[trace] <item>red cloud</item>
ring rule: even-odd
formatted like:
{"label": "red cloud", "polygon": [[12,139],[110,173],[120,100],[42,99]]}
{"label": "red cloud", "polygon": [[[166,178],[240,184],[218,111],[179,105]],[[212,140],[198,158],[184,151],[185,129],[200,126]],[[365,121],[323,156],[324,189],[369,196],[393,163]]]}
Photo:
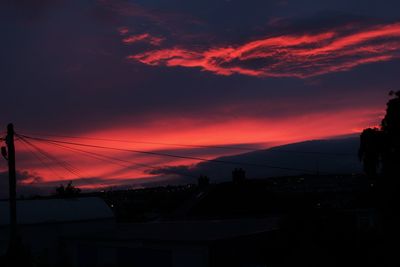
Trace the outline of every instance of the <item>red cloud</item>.
{"label": "red cloud", "polygon": [[[194,118],[183,119],[174,117],[173,124],[169,123],[172,119],[167,116],[154,117],[151,124],[129,127],[122,125],[116,126],[115,128],[86,133],[89,139],[76,140],[72,138],[50,138],[59,140],[126,149],[140,150],[154,152],[166,150],[171,150],[170,154],[191,156],[191,150],[161,143],[183,144],[206,146],[222,146],[232,144],[239,144],[264,143],[267,139],[269,144],[277,145],[312,139],[317,139],[357,132],[361,129],[378,124],[376,119],[383,111],[372,106],[363,108],[351,108],[329,112],[320,112],[310,113],[284,118],[250,118],[246,116],[241,116],[222,122],[207,122]],[[44,166],[34,158],[28,158],[30,151],[27,147],[21,145],[18,149],[20,154],[24,155],[20,161],[19,166],[23,169],[27,169],[37,177],[43,177],[43,179],[27,179],[26,183],[43,186],[49,185],[53,188],[54,182],[60,183],[64,181],[76,180],[75,184],[82,188],[99,188],[129,183],[127,179],[133,180],[138,177],[143,178],[150,178],[154,176],[149,173],[150,168],[138,166],[134,164],[144,164],[154,167],[186,165],[195,164],[199,162],[195,160],[164,157],[93,148],[72,147],[118,159],[122,158],[123,162],[103,159],[78,152],[53,145],[49,143],[35,142],[35,144],[55,157],[69,163],[77,170],[80,177],[73,173],[67,172],[56,163],[45,160]],[[232,150],[204,150],[198,150],[197,156],[209,159],[243,152]],[[104,140],[109,136],[113,136],[117,139],[139,141],[139,143],[130,143]],[[160,143],[140,143],[140,141],[155,141]],[[101,177],[103,178],[91,181],[90,177]],[[197,129],[201,122],[202,130]]]}
{"label": "red cloud", "polygon": [[337,29],[318,34],[286,35],[266,38],[246,43],[242,45],[213,47],[203,50],[195,50],[179,47],[155,50],[128,56],[128,58],[151,66],[186,67],[195,67],[221,75],[228,76],[234,74],[262,77],[290,77],[305,78],[335,72],[348,70],[364,64],[391,60],[399,57],[400,47],[400,22],[395,24],[379,25],[348,33]]}
{"label": "red cloud", "polygon": [[146,42],[156,46],[162,45],[161,44],[164,39],[162,38],[157,37],[153,36],[148,33],[143,33],[145,34],[133,35],[132,35],[122,40],[125,44],[132,44],[138,42]]}

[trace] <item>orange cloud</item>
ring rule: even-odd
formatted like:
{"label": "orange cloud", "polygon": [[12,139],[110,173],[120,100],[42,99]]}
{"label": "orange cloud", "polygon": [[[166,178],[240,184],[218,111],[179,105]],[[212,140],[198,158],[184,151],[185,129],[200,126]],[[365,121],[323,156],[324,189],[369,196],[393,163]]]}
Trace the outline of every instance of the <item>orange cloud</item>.
{"label": "orange cloud", "polygon": [[149,51],[128,56],[128,59],[140,62],[147,65],[156,66],[199,68],[204,71],[226,76],[237,74],[260,77],[290,77],[305,78],[340,71],[346,71],[368,63],[387,61],[399,58],[400,46],[400,23],[384,25],[378,25],[349,33],[340,29],[336,29],[322,33],[297,35],[285,35],[266,38],[246,43],[242,45],[219,46],[201,50],[176,47]]}

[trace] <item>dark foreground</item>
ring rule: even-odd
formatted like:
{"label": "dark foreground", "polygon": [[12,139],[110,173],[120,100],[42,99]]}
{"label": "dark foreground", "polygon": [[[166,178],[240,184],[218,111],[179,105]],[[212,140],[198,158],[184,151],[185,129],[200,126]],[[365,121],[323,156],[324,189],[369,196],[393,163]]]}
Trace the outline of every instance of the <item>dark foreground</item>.
{"label": "dark foreground", "polygon": [[[8,252],[2,258],[1,266],[70,266],[236,266],[387,266],[400,266],[397,257],[398,217],[395,204],[397,197],[395,188],[382,188],[379,182],[369,181],[364,176],[313,176],[312,175],[261,180],[240,180],[219,184],[201,183],[197,185],[163,187],[148,189],[112,191],[84,194],[66,199],[42,198],[24,201],[36,208],[34,203],[65,206],[74,203],[76,213],[86,205],[89,212],[82,211],[91,218],[82,215],[66,218],[54,218],[50,221],[39,221],[19,225],[21,241],[15,247],[13,253]],[[113,212],[96,218],[95,211],[100,209],[96,201],[106,202],[102,208],[109,209]],[[3,237],[7,232],[7,226],[2,224],[1,229]]]}

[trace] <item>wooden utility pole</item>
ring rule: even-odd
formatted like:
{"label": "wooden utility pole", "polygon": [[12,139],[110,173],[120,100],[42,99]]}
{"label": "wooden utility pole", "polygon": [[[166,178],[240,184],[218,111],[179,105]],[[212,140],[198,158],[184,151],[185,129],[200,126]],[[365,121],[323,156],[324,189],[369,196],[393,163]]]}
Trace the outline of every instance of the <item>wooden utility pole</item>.
{"label": "wooden utility pole", "polygon": [[10,249],[16,245],[17,241],[17,218],[16,195],[16,169],[15,160],[14,131],[14,126],[10,123],[7,127],[6,146],[7,144],[7,154],[9,173],[9,198],[10,220]]}

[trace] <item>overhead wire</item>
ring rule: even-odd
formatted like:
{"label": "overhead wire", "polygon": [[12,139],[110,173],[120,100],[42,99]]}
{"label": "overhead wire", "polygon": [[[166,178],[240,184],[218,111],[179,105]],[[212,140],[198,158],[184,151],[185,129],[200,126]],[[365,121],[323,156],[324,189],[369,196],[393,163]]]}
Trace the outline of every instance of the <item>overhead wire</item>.
{"label": "overhead wire", "polygon": [[81,175],[79,170],[70,164],[64,161],[58,159],[42,149],[35,145],[31,142],[22,136],[16,135],[19,137],[27,143],[29,143],[32,147],[46,158],[54,162],[61,167],[78,178],[81,178]]}
{"label": "overhead wire", "polygon": [[[258,149],[256,148],[232,146],[224,146],[202,145],[184,144],[170,143],[158,142],[142,141],[126,140],[106,138],[99,138],[83,136],[79,137],[80,136],[63,135],[49,134],[35,133],[31,133],[31,135],[50,137],[54,137],[72,139],[77,139],[99,141],[116,142],[136,144],[164,145],[169,146],[185,147],[198,148],[225,149],[231,150],[254,151]],[[307,154],[311,154],[331,156],[353,156],[357,154],[351,153],[338,153],[315,151],[289,150],[278,148],[270,148],[268,152],[286,153]]]}
{"label": "overhead wire", "polygon": [[[55,161],[57,165],[58,165],[65,170],[70,173],[71,173],[78,178],[78,179],[87,181],[88,183],[92,185],[99,184],[104,187],[107,187],[107,185],[101,182],[95,182],[91,180],[89,179],[91,178],[84,179],[83,176],[80,170],[69,163],[64,161],[60,161],[55,158],[47,153],[50,157],[50,161],[51,160]],[[39,153],[44,152],[44,151],[37,146],[33,144],[24,138],[24,137],[16,135],[17,137],[26,142],[35,149],[39,151]],[[72,173],[70,168],[73,168]],[[67,164],[67,166],[64,166],[64,164]],[[61,166],[60,164],[61,162]]]}
{"label": "overhead wire", "polygon": [[[154,169],[154,170],[158,170],[161,168],[159,167],[147,164],[139,163],[121,159],[109,156],[106,156],[98,153],[92,152],[85,150],[67,146],[50,142],[49,143],[57,146],[62,148],[78,152],[86,154],[86,155],[96,159],[102,160],[106,162],[118,165],[127,168],[132,168],[132,166],[130,165],[125,165],[127,164],[131,164],[140,167]],[[170,173],[193,178],[199,178],[196,176],[192,175],[175,171],[170,171]],[[117,163],[119,162],[127,163],[126,164]],[[44,142],[48,142],[46,141],[41,141]]]}
{"label": "overhead wire", "polygon": [[56,140],[34,137],[24,135],[19,135],[27,138],[37,140],[43,140],[54,143],[68,144],[70,145],[87,147],[120,151],[130,152],[135,153],[151,155],[161,157],[168,157],[184,159],[188,159],[198,161],[214,163],[226,164],[240,166],[265,167],[265,168],[286,170],[293,171],[309,173],[315,173],[315,170],[304,169],[300,168],[296,168],[277,166],[267,164],[263,164],[243,162],[239,162],[226,160],[216,159],[207,159],[198,157],[177,155],[174,154],[155,152],[130,149],[119,148],[104,146],[88,144],[72,142]]}
{"label": "overhead wire", "polygon": [[48,164],[38,155],[42,155],[41,154],[37,154],[35,150],[30,146],[32,145],[27,142],[23,138],[19,138],[15,140],[17,141],[21,141],[21,145],[22,143],[32,155],[41,163],[43,167],[47,169],[51,172],[57,177],[57,176],[63,179],[66,178],[64,177],[58,173],[57,172],[54,168],[52,164]]}
{"label": "overhead wire", "polygon": [[173,146],[182,147],[201,148],[224,149],[234,150],[253,151],[257,149],[257,148],[244,147],[232,146],[222,146],[204,145],[184,144],[170,143],[160,142],[142,141],[128,140],[116,139],[104,138],[100,138],[81,136],[82,137],[77,136],[63,135],[50,134],[30,133],[25,133],[27,134],[39,136],[52,137],[64,138],[71,139],[80,139],[97,141],[118,142],[122,143],[141,144],[158,145]]}

